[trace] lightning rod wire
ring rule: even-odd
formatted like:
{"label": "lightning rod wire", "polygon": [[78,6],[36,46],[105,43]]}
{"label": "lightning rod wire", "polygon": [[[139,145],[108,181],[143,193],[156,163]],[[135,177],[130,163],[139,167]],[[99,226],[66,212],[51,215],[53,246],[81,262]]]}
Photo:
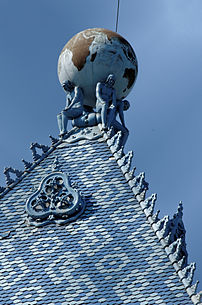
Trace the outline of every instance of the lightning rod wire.
{"label": "lightning rod wire", "polygon": [[116,33],[118,28],[119,14],[120,0],[118,0],[117,10],[116,23]]}

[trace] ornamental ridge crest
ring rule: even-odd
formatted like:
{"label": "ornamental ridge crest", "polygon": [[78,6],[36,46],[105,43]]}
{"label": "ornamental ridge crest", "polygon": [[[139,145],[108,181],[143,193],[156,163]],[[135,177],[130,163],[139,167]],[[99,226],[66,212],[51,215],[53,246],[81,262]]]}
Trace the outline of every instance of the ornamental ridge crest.
{"label": "ornamental ridge crest", "polygon": [[79,191],[71,186],[69,175],[60,171],[56,171],[49,174],[44,178],[42,180],[38,188],[28,199],[25,206],[25,209],[28,215],[28,223],[37,227],[43,226],[51,223],[55,223],[60,225],[65,224],[71,222],[75,220],[84,212],[86,204]]}

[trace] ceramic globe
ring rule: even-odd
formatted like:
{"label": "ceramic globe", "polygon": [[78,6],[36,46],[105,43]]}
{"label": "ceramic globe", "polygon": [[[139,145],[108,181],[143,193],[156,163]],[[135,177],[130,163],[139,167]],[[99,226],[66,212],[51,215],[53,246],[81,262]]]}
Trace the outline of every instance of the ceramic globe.
{"label": "ceramic globe", "polygon": [[96,28],[91,29],[87,29],[77,34],[67,42],[60,54],[58,62],[58,75],[61,85],[68,80],[74,83],[74,85],[82,88],[84,95],[84,104],[95,108],[96,98],[96,84],[101,81],[105,81],[109,74],[114,74],[116,81],[114,87],[115,87],[117,99],[124,99],[130,92],[136,80],[138,69],[137,59],[134,51],[130,44],[120,35],[117,33],[106,29]]}

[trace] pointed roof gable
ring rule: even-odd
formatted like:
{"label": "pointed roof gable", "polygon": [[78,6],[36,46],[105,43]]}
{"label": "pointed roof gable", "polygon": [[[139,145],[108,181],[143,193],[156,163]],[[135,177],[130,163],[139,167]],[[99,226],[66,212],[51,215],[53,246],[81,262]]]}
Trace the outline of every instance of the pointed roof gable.
{"label": "pointed roof gable", "polygon": [[[0,206],[1,215],[1,259],[0,279],[3,292],[0,297],[2,304],[121,304],[200,304],[200,295],[196,293],[196,285],[191,287],[195,264],[187,265],[187,255],[185,241],[185,232],[182,220],[182,205],[172,219],[166,217],[159,219],[158,214],[153,214],[154,206],[156,198],[155,194],[145,199],[146,191],[149,185],[145,181],[143,173],[135,176],[134,171],[130,169],[132,153],[124,154],[122,149],[119,149],[119,133],[112,137],[106,133],[90,140],[88,132],[79,137],[75,137],[71,135],[65,141],[54,141],[53,146],[45,149],[42,156],[37,158],[16,181],[12,181],[2,195]],[[78,219],[62,226],[53,223],[40,227],[30,226],[27,222],[27,214],[24,209],[27,200],[39,186],[41,180],[52,172],[52,165],[57,156],[60,172],[69,173],[72,185],[76,185],[86,203],[85,211]]]}

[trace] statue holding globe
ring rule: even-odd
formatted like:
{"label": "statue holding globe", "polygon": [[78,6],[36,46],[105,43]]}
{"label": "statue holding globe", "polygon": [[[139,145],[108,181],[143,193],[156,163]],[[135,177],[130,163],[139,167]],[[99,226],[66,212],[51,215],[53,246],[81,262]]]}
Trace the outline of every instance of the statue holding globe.
{"label": "statue holding globe", "polygon": [[70,81],[66,81],[68,82],[63,83],[63,88],[66,92],[66,106],[64,110],[57,116],[58,124],[60,132],[60,136],[66,135],[67,131],[67,126],[68,120],[71,120],[78,117],[82,115],[83,111],[83,94],[81,88],[78,87],[73,85]]}
{"label": "statue holding globe", "polygon": [[116,103],[116,93],[114,87],[113,87],[115,83],[115,77],[113,74],[109,74],[105,82],[98,82],[96,88],[96,99],[97,97],[96,106],[96,112],[101,114],[101,116],[102,130],[106,130],[108,126],[109,128],[107,117],[108,111],[110,106],[113,105],[116,107],[115,105]]}
{"label": "statue holding globe", "polygon": [[[61,135],[65,134],[68,120],[72,120],[72,125],[79,128],[84,128],[90,126],[96,126],[100,124],[103,130],[113,126],[115,131],[121,130],[122,134],[122,144],[124,145],[128,136],[128,131],[125,124],[123,111],[129,108],[129,104],[125,101],[125,97],[129,94],[135,82],[138,71],[137,59],[134,51],[130,44],[119,34],[109,30],[98,28],[84,30],[72,37],[64,47],[59,57],[58,64],[58,76],[61,84],[67,93],[66,100],[66,107],[58,116],[58,123]],[[116,119],[119,115],[120,122]]]}
{"label": "statue holding globe", "polygon": [[[121,131],[121,133],[120,146],[124,146],[127,140],[129,133],[129,132],[126,126],[125,125],[124,115],[124,111],[128,110],[130,106],[130,103],[126,100],[116,100],[116,104],[109,107],[108,114],[108,123],[110,127],[113,127],[113,130],[116,134],[116,132]],[[116,120],[117,115],[119,115],[120,122]]]}

